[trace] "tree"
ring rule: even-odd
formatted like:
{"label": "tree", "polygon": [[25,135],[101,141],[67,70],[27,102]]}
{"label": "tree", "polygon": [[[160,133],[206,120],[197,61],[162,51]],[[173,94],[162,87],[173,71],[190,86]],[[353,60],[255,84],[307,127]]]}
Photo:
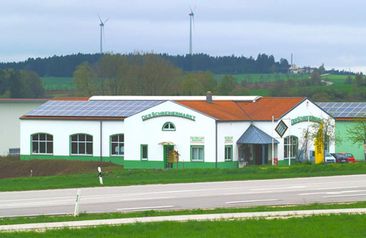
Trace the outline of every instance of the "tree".
{"label": "tree", "polygon": [[220,82],[217,89],[217,93],[221,95],[230,95],[232,91],[236,88],[237,84],[237,83],[234,77],[230,75],[225,75],[223,79]]}
{"label": "tree", "polygon": [[363,116],[354,120],[355,125],[347,129],[347,135],[348,139],[352,141],[355,145],[357,143],[366,144],[366,115]]}

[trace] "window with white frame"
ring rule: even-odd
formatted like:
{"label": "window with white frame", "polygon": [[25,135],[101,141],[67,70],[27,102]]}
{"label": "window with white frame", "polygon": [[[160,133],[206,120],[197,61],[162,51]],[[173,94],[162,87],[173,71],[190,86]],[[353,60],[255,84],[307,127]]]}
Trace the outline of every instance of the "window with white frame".
{"label": "window with white frame", "polygon": [[198,161],[196,162],[202,161],[203,163],[204,159],[204,146],[202,145],[192,145],[191,148],[191,161]]}
{"label": "window with white frame", "polygon": [[91,135],[85,134],[73,134],[75,135],[71,135],[71,154],[74,155],[92,155],[93,153],[93,138]]}
{"label": "window with white frame", "polygon": [[162,128],[163,131],[175,131],[176,129],[175,125],[171,122],[168,122],[164,123],[164,124]]}
{"label": "window with white frame", "polygon": [[116,134],[111,136],[111,155],[115,156],[120,155],[124,155],[124,134]]}
{"label": "window with white frame", "polygon": [[39,133],[31,135],[32,145],[32,154],[53,154],[53,136],[49,134],[43,133]]}
{"label": "window with white frame", "polygon": [[292,159],[296,158],[296,157],[298,153],[298,137],[294,136],[289,136],[284,138],[284,158],[287,159],[291,158]]}
{"label": "window with white frame", "polygon": [[233,145],[225,145],[225,161],[232,161],[233,157]]}

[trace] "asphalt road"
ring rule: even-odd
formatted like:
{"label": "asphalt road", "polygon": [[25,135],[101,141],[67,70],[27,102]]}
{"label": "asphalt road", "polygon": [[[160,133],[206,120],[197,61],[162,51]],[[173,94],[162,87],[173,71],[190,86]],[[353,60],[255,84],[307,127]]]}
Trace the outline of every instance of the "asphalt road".
{"label": "asphalt road", "polygon": [[[112,187],[81,188],[80,205],[80,212],[96,213],[105,212],[125,212],[149,210],[169,210],[203,208],[230,207],[242,207],[266,205],[320,203],[335,202],[362,201],[366,200],[366,175],[353,175],[349,176],[340,176],[265,180],[193,183],[156,185],[147,185]],[[71,214],[74,210],[77,189],[60,189],[56,190],[27,191],[15,192],[0,192],[0,217],[63,214]]]}

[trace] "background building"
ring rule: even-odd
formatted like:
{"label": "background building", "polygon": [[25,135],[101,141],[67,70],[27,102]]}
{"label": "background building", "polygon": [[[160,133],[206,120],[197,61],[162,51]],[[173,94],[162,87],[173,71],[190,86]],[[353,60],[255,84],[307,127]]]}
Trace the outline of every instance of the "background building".
{"label": "background building", "polygon": [[0,156],[5,156],[9,154],[19,154],[20,150],[20,124],[19,117],[20,117],[33,109],[46,102],[49,99],[21,99],[5,98],[1,98],[0,101],[0,138]]}
{"label": "background building", "polygon": [[[336,121],[336,133],[337,137],[336,144],[336,152],[348,152],[353,154],[356,160],[363,161],[366,159],[366,151],[365,153],[366,145],[366,141],[353,142],[350,138],[350,129],[354,128],[358,125],[360,120],[366,121],[366,102],[319,102],[318,105],[334,117]],[[362,129],[365,130],[365,128]]]}

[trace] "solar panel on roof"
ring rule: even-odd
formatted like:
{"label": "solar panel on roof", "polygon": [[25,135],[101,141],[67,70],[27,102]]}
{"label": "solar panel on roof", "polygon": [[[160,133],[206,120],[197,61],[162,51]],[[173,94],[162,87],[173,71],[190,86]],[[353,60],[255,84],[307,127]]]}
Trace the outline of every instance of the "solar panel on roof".
{"label": "solar panel on roof", "polygon": [[347,118],[358,117],[366,117],[366,102],[327,102],[325,103],[318,103],[319,106],[324,110],[330,114],[335,117],[343,117]]}
{"label": "solar panel on roof", "polygon": [[92,117],[128,117],[164,102],[165,101],[153,101],[144,100],[140,101],[48,101],[25,115],[28,116],[68,116],[83,117],[87,116]]}

